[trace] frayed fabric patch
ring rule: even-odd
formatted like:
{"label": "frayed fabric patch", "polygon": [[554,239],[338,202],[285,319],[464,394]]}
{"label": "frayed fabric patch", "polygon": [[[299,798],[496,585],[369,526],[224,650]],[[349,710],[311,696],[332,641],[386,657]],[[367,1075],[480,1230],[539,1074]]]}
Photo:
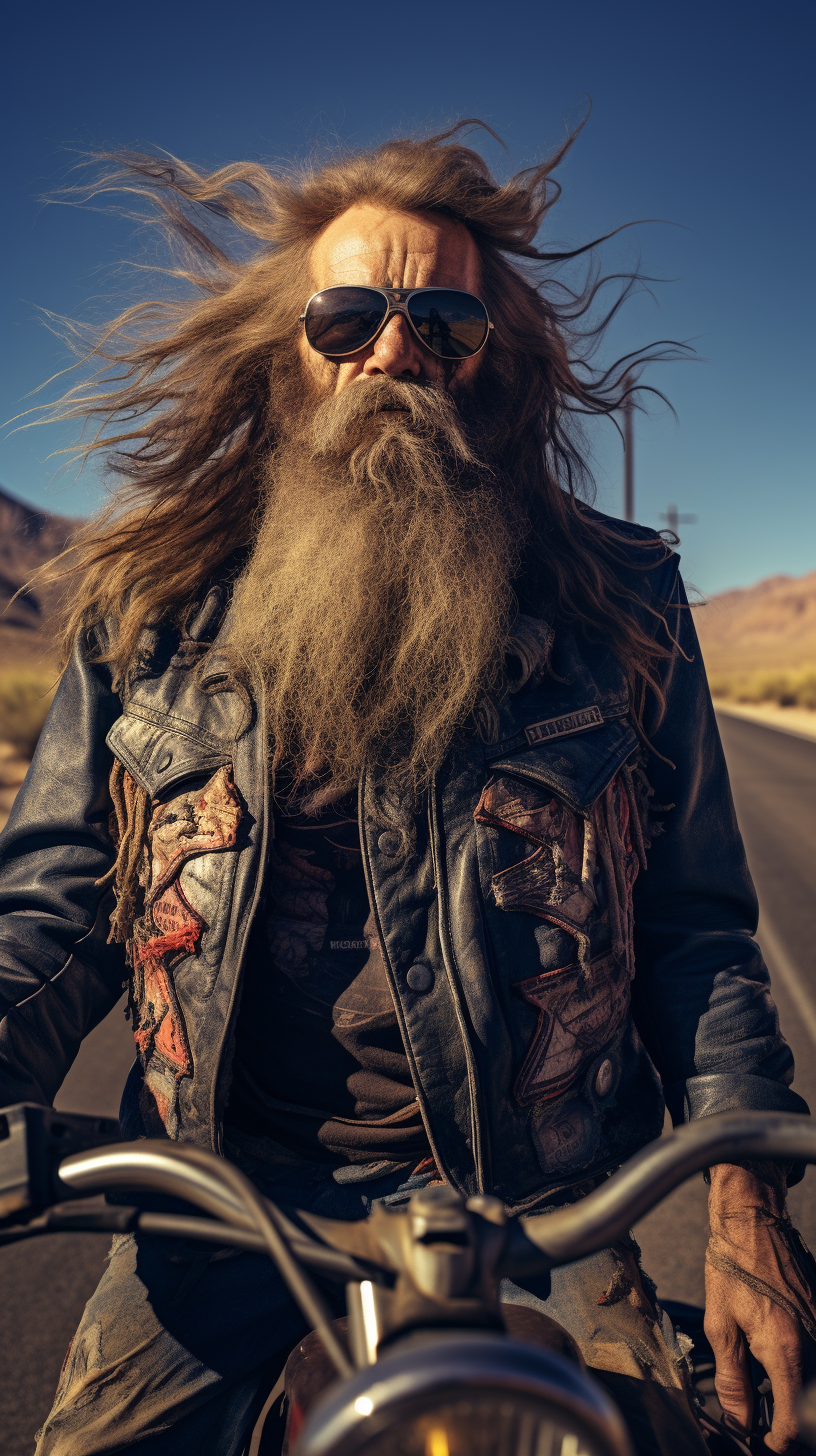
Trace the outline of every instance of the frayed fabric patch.
{"label": "frayed fabric patch", "polygon": [[143,1110],[151,1129],[157,1121],[172,1136],[178,1136],[178,1083],[193,1072],[191,1049],[172,974],[180,961],[196,953],[207,924],[183,890],[179,877],[184,866],[193,857],[235,847],[242,811],[229,766],[220,767],[203,788],[184,792],[167,803],[155,807],[145,826],[141,853],[144,912],[133,924],[128,949],[132,970],[130,1003],[134,1036],[145,1075]]}
{"label": "frayed fabric patch", "polygon": [[[514,991],[539,1011],[538,1021],[514,1085],[514,1097],[523,1106],[552,1102],[575,1086],[593,1060],[623,1025],[629,1010],[631,981],[634,975],[632,892],[637,875],[646,864],[640,797],[631,769],[624,765],[587,813],[581,816],[549,792],[511,776],[500,776],[485,786],[474,819],[500,833],[494,843],[497,868],[492,877],[492,892],[498,910],[532,915],[563,931],[575,943],[574,959],[515,984]],[[599,930],[612,945],[605,954],[590,955]],[[555,1136],[547,1113],[541,1125],[548,1147]],[[527,847],[526,857],[514,860],[514,844]],[[566,1142],[575,1141],[582,1129],[571,1129]]]}
{"label": "frayed fabric patch", "polygon": [[514,1096],[522,1106],[559,1097],[576,1083],[602,1046],[606,1045],[624,1020],[629,1004],[629,979],[625,968],[613,953],[591,961],[589,977],[577,965],[552,970],[516,984],[515,989],[528,1003],[539,1010],[539,1021],[514,1086]]}

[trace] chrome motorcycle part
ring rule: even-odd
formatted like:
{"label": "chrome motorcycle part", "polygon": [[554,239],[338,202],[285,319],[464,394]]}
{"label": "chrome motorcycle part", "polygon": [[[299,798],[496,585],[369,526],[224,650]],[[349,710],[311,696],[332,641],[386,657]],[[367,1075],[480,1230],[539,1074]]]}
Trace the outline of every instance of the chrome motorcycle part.
{"label": "chrome motorcycle part", "polygon": [[632,1456],[632,1449],[619,1414],[601,1387],[574,1365],[557,1354],[503,1337],[481,1333],[440,1335],[404,1342],[372,1367],[330,1390],[308,1417],[294,1444],[293,1456]]}

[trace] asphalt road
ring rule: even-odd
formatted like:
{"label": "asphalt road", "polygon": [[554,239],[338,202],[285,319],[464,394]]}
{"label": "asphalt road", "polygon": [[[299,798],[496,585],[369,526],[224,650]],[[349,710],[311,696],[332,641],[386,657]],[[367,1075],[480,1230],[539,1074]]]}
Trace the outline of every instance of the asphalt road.
{"label": "asphalt road", "polygon": [[[759,940],[769,969],[782,1028],[794,1052],[796,1071],[793,1085],[816,1113],[816,742],[723,713],[719,720],[739,822],[760,904]],[[644,1263],[663,1297],[698,1304],[704,1303],[703,1260],[708,1231],[705,1186],[699,1177],[682,1186],[636,1228]],[[812,1168],[788,1196],[791,1215],[811,1248],[816,1249],[816,1172]]]}
{"label": "asphalt road", "polygon": [[[770,970],[783,1028],[793,1048],[798,1066],[794,1086],[816,1109],[816,743],[740,719],[722,716],[720,722],[739,818],[761,904],[759,936]],[[99,1235],[60,1235],[0,1250],[0,1445],[5,1456],[32,1456],[33,1434],[48,1411],[64,1354],[87,1299],[101,1274],[109,1239]],[[680,1189],[637,1227],[645,1264],[664,1298],[703,1303],[703,1257],[707,1232],[704,1185],[699,1177]],[[64,1110],[116,1114],[119,1092],[132,1058],[132,1041],[120,1007],[88,1039],[56,1102]],[[816,1249],[815,1170],[790,1194],[791,1213],[808,1242]]]}

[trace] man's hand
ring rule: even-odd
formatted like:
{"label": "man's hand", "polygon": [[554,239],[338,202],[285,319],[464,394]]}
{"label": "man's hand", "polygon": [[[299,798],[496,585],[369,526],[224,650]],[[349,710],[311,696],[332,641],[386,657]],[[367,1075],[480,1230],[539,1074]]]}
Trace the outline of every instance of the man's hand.
{"label": "man's hand", "polygon": [[797,1450],[796,1403],[806,1367],[811,1364],[816,1336],[816,1265],[785,1213],[785,1174],[773,1164],[760,1164],[750,1169],[723,1164],[711,1169],[709,1208],[711,1234],[706,1257],[706,1303],[705,1330],[716,1359],[715,1389],[726,1416],[743,1431],[749,1431],[753,1412],[748,1350],[761,1362],[772,1384],[775,1417],[765,1443],[771,1451],[782,1453]]}

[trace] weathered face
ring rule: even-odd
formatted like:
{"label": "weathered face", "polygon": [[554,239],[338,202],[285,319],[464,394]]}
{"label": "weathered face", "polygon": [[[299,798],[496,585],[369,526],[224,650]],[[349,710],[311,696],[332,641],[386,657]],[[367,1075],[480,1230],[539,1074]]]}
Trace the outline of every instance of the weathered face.
{"label": "weathered face", "polygon": [[[338,285],[388,286],[398,288],[437,286],[461,289],[480,296],[481,276],[479,253],[472,236],[462,224],[433,214],[393,212],[365,203],[349,209],[326,228],[314,246],[311,257],[312,292]],[[303,360],[318,393],[328,395],[382,375],[434,384],[455,394],[458,387],[473,383],[484,354],[449,365],[423,345],[402,316],[395,315],[370,346],[344,359],[328,359],[311,349],[302,333],[299,346]]]}
{"label": "weathered face", "polygon": [[[517,606],[513,588],[528,527],[525,507],[502,463],[497,420],[512,417],[494,349],[462,361],[442,360],[425,347],[404,318],[396,314],[369,347],[339,360],[327,360],[300,337],[295,368],[281,372],[275,399],[281,435],[268,461],[266,506],[252,556],[237,587],[232,618],[231,650],[266,681],[266,720],[270,740],[319,802],[326,802],[357,784],[362,765],[375,763],[396,792],[424,789],[447,752],[450,740],[503,670],[507,632]],[[465,227],[426,213],[402,214],[368,205],[351,208],[323,231],[313,249],[302,299],[331,286],[443,287],[481,294],[480,254]]]}

